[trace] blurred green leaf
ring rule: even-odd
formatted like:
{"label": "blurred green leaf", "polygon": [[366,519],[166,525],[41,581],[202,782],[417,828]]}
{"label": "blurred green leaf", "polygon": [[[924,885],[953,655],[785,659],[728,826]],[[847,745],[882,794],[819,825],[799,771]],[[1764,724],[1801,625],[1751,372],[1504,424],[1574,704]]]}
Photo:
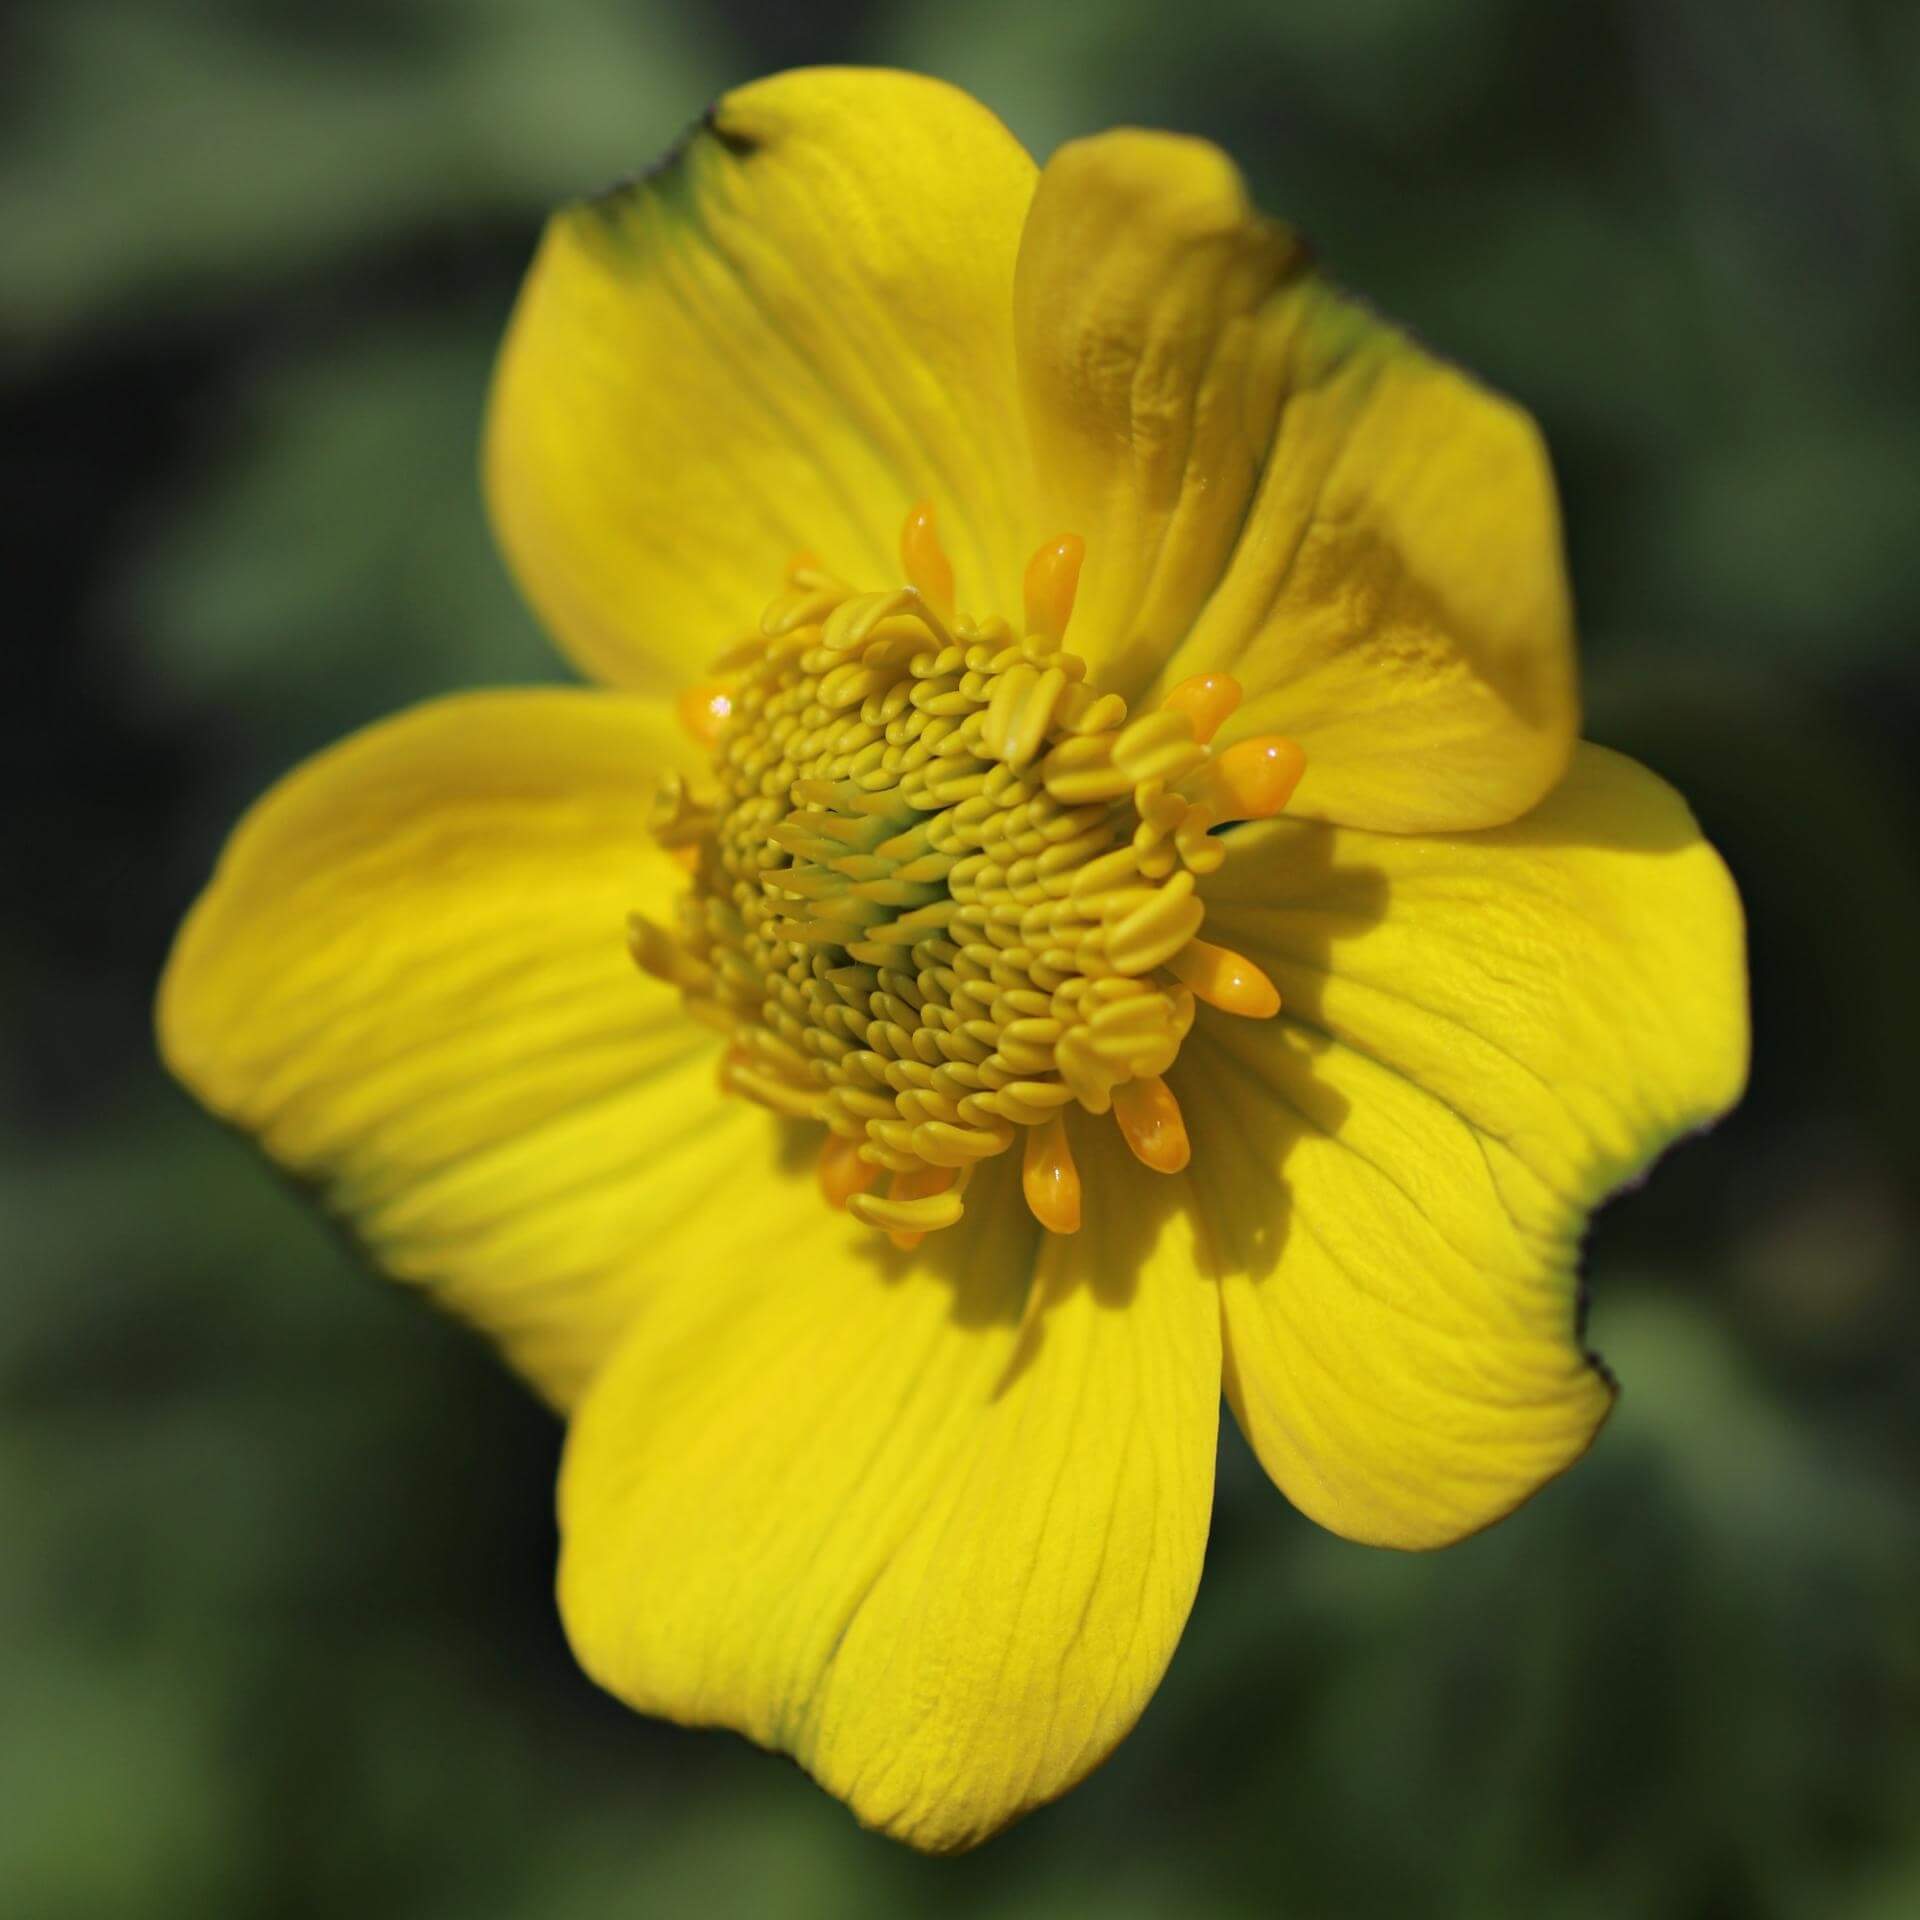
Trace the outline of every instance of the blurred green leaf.
{"label": "blurred green leaf", "polygon": [[342,256],[445,218],[511,212],[524,219],[652,160],[726,78],[674,8],[629,0],[414,0],[326,15],[196,0],[97,0],[71,7],[40,0],[11,28],[22,108],[0,152],[0,229],[8,234],[8,325],[29,340],[158,305],[175,314],[291,276],[311,277]]}
{"label": "blurred green leaf", "polygon": [[204,487],[166,509],[124,585],[124,617],[146,636],[153,683],[170,697],[255,713],[271,732],[256,748],[290,759],[391,708],[465,687],[551,680],[568,672],[517,597],[489,535],[479,495],[476,446],[499,322],[453,309],[442,320],[372,324],[341,339],[254,369],[247,382],[239,440]]}

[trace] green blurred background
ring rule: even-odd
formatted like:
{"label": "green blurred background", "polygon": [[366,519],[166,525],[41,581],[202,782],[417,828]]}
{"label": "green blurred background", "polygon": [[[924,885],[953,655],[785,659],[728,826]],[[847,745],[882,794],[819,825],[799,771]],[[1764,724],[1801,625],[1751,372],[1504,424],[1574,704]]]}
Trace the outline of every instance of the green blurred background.
{"label": "green blurred background", "polygon": [[[341,1914],[459,1920],[665,1914],[1920,1915],[1920,1107],[1920,10],[1811,0],[1109,0],[828,0],[804,9],[637,0],[46,0],[0,25],[0,455],[9,541],[0,1132],[0,1912],[10,1916]],[[1128,119],[1216,137],[1347,280],[1531,406],[1556,452],[1585,636],[1590,731],[1674,778],[1735,866],[1752,916],[1758,1053],[1747,1105],[1597,1223],[1591,1332],[1627,1388],[1596,1454],[1506,1526],[1438,1558],[1374,1554],[1322,1535],[1285,1507],[1229,1431],[1207,1576],[1184,1646],[1138,1733],[1087,1787],[970,1858],[929,1863],[865,1834],[781,1760],[625,1715],[575,1674],[549,1601],[556,1430],[467,1338],[361,1272],[319,1223],[163,1080],[150,1054],[148,997],[172,927],[242,805],[299,756],[407,701],[464,685],[558,675],[490,549],[472,473],[487,364],[545,206],[647,162],[726,84],[819,58],[914,65],[969,85],[1042,155],[1064,137]]]}

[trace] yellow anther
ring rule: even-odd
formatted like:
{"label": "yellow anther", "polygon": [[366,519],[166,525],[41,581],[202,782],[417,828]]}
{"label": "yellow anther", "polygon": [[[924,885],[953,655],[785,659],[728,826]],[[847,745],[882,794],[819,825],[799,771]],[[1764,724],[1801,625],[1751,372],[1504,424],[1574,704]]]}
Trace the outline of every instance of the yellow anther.
{"label": "yellow anther", "polygon": [[1030,559],[1023,580],[1027,631],[1057,640],[1065,633],[1074,605],[1085,552],[1085,540],[1077,534],[1065,534],[1039,548]]}
{"label": "yellow anther", "polygon": [[861,1157],[860,1142],[831,1133],[822,1149],[818,1165],[820,1185],[829,1205],[837,1209],[844,1209],[854,1194],[864,1192],[876,1182],[881,1171],[878,1165]]}
{"label": "yellow anther", "polygon": [[961,1218],[962,1206],[954,1168],[918,1167],[893,1173],[885,1198],[862,1192],[850,1196],[848,1210],[864,1222],[886,1230],[895,1247],[908,1252],[918,1245],[925,1232],[948,1226]]}
{"label": "yellow anther", "polygon": [[[633,912],[628,919],[628,943],[631,956],[642,971],[687,993],[700,994],[711,992],[712,968],[692,954],[666,930],[643,915]],[[697,847],[684,850],[697,854]]]}
{"label": "yellow anther", "polygon": [[1043,549],[1029,570],[1028,626],[952,611],[953,575],[926,504],[908,519],[901,548],[914,584],[858,590],[801,555],[757,626],[680,703],[689,730],[711,750],[706,776],[663,775],[646,819],[658,846],[693,864],[668,926],[636,920],[631,947],[642,968],[679,988],[689,1015],[727,1037],[721,1083],[731,1092],[828,1131],[817,1171],[825,1201],[906,1246],[961,1219],[971,1176],[1022,1140],[1021,1185],[1031,1212],[1052,1233],[1078,1229],[1084,1197],[1068,1139],[1069,1108],[1115,1114],[1132,1151],[1149,1167],[1178,1170],[1191,1149],[1167,1085],[1201,997],[1249,1017],[1277,1010],[1272,985],[1245,957],[1197,940],[1207,909],[1196,882],[1227,855],[1213,823],[1277,810],[1300,772],[1298,748],[1263,738],[1212,756],[1207,741],[1239,694],[1227,675],[1197,676],[1154,712],[1131,717],[1123,696],[1090,691],[1084,662],[1062,649],[1083,547],[1065,538]]}
{"label": "yellow anther", "polygon": [[1296,742],[1281,736],[1269,735],[1243,740],[1220,753],[1186,783],[1186,790],[1224,822],[1261,820],[1280,813],[1291,797],[1305,769],[1305,754]]}
{"label": "yellow anther", "polygon": [[722,1057],[718,1078],[723,1091],[744,1097],[790,1118],[809,1120],[820,1118],[822,1098],[817,1090],[792,1083],[761,1065],[745,1047],[735,1045]]}
{"label": "yellow anther", "polygon": [[1144,715],[1129,724],[1113,741],[1112,760],[1134,784],[1155,780],[1176,780],[1195,769],[1205,757],[1190,735],[1190,723],[1178,712],[1165,711]]}
{"label": "yellow anther", "polygon": [[1194,741],[1202,745],[1209,743],[1225,721],[1238,707],[1243,696],[1241,686],[1232,676],[1222,673],[1203,673],[1184,680],[1171,690],[1162,703],[1162,709],[1184,713],[1192,723]]}
{"label": "yellow anther", "polygon": [[923,499],[909,512],[901,534],[900,555],[907,579],[943,618],[951,618],[955,607],[955,582],[952,564],[939,540],[932,501]]}
{"label": "yellow anther", "polygon": [[1122,976],[1137,976],[1165,964],[1190,942],[1204,920],[1204,905],[1195,897],[1192,875],[1180,870],[1164,884],[1149,891],[1142,902],[1125,913],[1108,931],[1104,951],[1109,965]]}
{"label": "yellow anther", "polygon": [[1199,998],[1226,1013],[1265,1020],[1280,1010],[1280,995],[1264,972],[1238,952],[1195,938],[1168,962],[1169,969]]}
{"label": "yellow anther", "polygon": [[1159,1172],[1173,1174],[1187,1167],[1192,1149],[1176,1098],[1163,1079],[1154,1076],[1131,1080],[1115,1088],[1112,1095],[1114,1116],[1131,1151],[1143,1164]]}
{"label": "yellow anther", "polygon": [[1050,1119],[1028,1129],[1024,1150],[1022,1181],[1026,1201],[1035,1218],[1050,1232],[1060,1234],[1077,1233],[1081,1224],[1082,1187],[1071,1150],[1064,1115],[1057,1113]]}
{"label": "yellow anther", "polygon": [[721,733],[733,710],[731,684],[723,681],[705,681],[689,686],[679,697],[677,704],[678,718],[687,732],[702,749],[711,752],[717,744]]}

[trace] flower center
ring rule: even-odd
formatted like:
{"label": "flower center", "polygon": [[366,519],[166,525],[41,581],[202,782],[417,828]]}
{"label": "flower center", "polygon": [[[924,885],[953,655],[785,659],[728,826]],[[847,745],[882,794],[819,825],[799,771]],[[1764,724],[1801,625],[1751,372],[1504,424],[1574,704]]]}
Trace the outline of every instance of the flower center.
{"label": "flower center", "polygon": [[1197,938],[1206,911],[1195,884],[1225,859],[1214,826],[1280,811],[1304,762],[1294,743],[1268,735],[1213,753],[1207,744],[1241,698],[1230,677],[1204,674],[1177,686],[1156,711],[1131,719],[1121,697],[1088,687],[1084,662],[1061,647],[1083,549],[1072,535],[1043,546],[1027,569],[1023,634],[998,617],[956,618],[952,572],[925,506],[909,517],[901,548],[909,586],[859,593],[799,555],[754,636],[716,662],[717,678],[682,697],[681,717],[712,754],[710,786],[670,781],[660,800],[659,836],[689,862],[694,877],[671,931],[635,916],[631,944],[640,967],[680,988],[694,1014],[730,1037],[721,1077],[727,1090],[831,1129],[819,1169],[826,1197],[905,1244],[958,1220],[975,1167],[1021,1142],[1027,1203],[1050,1231],[1077,1229],[1082,1197],[1067,1127],[1070,1111],[1113,1116],[1133,1153],[1149,1168],[1172,1173],[1188,1163],[1188,1134],[1166,1076],[1201,1000],[1234,1015],[1269,1017],[1280,1005],[1270,981],[1246,958]]}

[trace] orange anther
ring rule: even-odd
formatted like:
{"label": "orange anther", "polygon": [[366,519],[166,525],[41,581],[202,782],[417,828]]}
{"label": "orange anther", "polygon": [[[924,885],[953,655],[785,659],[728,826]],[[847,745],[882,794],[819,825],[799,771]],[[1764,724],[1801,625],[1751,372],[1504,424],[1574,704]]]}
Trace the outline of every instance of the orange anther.
{"label": "orange anther", "polygon": [[1241,686],[1232,676],[1221,673],[1203,673],[1184,680],[1171,690],[1162,702],[1163,709],[1183,712],[1191,721],[1196,742],[1202,745],[1209,743],[1220,727],[1239,705],[1243,696]]}
{"label": "orange anther", "polygon": [[1024,1151],[1022,1183],[1028,1206],[1040,1224],[1054,1234],[1076,1233],[1081,1225],[1082,1184],[1070,1148],[1064,1115],[1057,1114],[1043,1124],[1027,1130]]}
{"label": "orange anther", "polygon": [[1263,1019],[1272,1017],[1281,1007],[1280,995],[1264,972],[1238,952],[1194,938],[1167,963],[1171,971],[1200,999],[1225,1012],[1244,1017]]}
{"label": "orange anther", "polygon": [[811,549],[797,551],[791,555],[786,565],[786,576],[790,584],[797,584],[797,576],[803,573],[820,571],[821,565],[819,556]]}
{"label": "orange anther", "polygon": [[822,1149],[818,1165],[820,1185],[829,1205],[843,1210],[853,1194],[867,1190],[875,1183],[882,1169],[860,1156],[860,1142],[836,1134],[830,1136]]}
{"label": "orange anther", "polygon": [[1193,799],[1210,807],[1221,822],[1261,820],[1281,812],[1296,788],[1306,764],[1303,750],[1293,740],[1269,734],[1241,741],[1215,756],[1187,785]]}
{"label": "orange anther", "polygon": [[1175,1173],[1186,1167],[1191,1157],[1190,1143],[1177,1100],[1164,1080],[1156,1076],[1130,1081],[1113,1090],[1113,1112],[1129,1148],[1142,1163],[1158,1172]]}
{"label": "orange anther", "polygon": [[[911,1201],[943,1192],[952,1184],[956,1176],[956,1169],[940,1167],[922,1167],[909,1172],[895,1172],[889,1186],[888,1197],[897,1201]],[[924,1239],[924,1231],[907,1231],[893,1230],[888,1236],[893,1245],[901,1251],[912,1251]]]}
{"label": "orange anther", "polygon": [[725,682],[713,681],[697,683],[685,689],[678,698],[677,712],[680,722],[692,738],[705,750],[712,751],[732,711],[731,687]]}
{"label": "orange anther", "polygon": [[1085,541],[1080,535],[1066,534],[1041,546],[1030,559],[1024,576],[1024,601],[1028,632],[1057,639],[1065,633],[1073,608],[1085,552]]}
{"label": "orange anther", "polygon": [[951,617],[954,607],[955,582],[952,564],[939,540],[932,501],[923,499],[909,512],[901,535],[900,554],[906,577],[938,614]]}

